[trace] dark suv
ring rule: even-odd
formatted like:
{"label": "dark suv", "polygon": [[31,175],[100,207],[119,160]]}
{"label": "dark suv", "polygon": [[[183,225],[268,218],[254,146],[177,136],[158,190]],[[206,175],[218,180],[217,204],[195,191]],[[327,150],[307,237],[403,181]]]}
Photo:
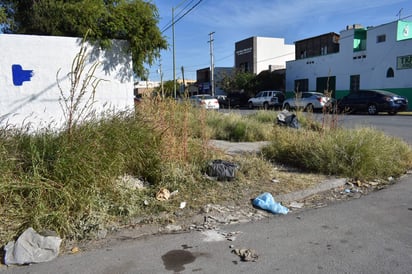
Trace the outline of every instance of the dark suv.
{"label": "dark suv", "polygon": [[236,108],[245,107],[248,105],[248,101],[249,97],[246,93],[242,92],[231,92],[233,93],[228,93],[226,97],[222,98],[219,102],[221,108]]}
{"label": "dark suv", "polygon": [[348,112],[352,113],[357,112],[366,112],[371,115],[379,114],[377,113],[382,112],[387,112],[393,115],[401,111],[406,111],[408,108],[408,100],[404,97],[385,90],[361,90],[349,93],[348,95],[339,100],[337,105],[340,112]]}

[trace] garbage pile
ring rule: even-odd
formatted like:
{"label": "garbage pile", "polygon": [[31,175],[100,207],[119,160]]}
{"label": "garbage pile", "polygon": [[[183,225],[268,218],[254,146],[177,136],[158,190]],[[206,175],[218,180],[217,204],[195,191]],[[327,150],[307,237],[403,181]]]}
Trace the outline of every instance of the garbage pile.
{"label": "garbage pile", "polygon": [[56,236],[52,235],[53,236],[47,235],[45,236],[38,234],[31,226],[20,235],[16,241],[12,241],[8,242],[4,248],[5,252],[5,256],[4,261],[6,265],[23,265],[35,263],[47,262],[52,260],[56,258],[59,253],[59,249],[62,239]]}
{"label": "garbage pile", "polygon": [[300,125],[296,116],[294,113],[292,113],[285,109],[278,113],[277,118],[277,124],[281,126],[289,127],[299,129],[300,127]]}

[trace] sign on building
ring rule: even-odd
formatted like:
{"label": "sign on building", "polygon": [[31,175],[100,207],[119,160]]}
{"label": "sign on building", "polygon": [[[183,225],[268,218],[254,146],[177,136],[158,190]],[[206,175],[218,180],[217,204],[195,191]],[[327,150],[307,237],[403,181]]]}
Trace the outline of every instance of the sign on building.
{"label": "sign on building", "polygon": [[412,39],[412,22],[399,20],[397,26],[397,41],[405,40],[408,39]]}

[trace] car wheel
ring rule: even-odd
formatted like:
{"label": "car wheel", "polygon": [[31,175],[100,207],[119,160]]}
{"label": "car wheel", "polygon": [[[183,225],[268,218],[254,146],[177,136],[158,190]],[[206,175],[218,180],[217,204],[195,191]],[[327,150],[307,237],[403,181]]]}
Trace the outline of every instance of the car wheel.
{"label": "car wheel", "polygon": [[284,110],[285,109],[288,111],[290,111],[291,108],[289,104],[287,102],[284,106]]}
{"label": "car wheel", "polygon": [[266,102],[263,103],[263,107],[266,111],[269,107],[269,104]]}
{"label": "car wheel", "polygon": [[314,108],[312,104],[308,104],[305,108],[305,111],[308,112],[314,112]]}
{"label": "car wheel", "polygon": [[369,115],[376,115],[378,113],[377,108],[375,104],[370,104],[367,109]]}
{"label": "car wheel", "polygon": [[252,102],[249,102],[248,105],[249,109],[253,109],[254,107]]}

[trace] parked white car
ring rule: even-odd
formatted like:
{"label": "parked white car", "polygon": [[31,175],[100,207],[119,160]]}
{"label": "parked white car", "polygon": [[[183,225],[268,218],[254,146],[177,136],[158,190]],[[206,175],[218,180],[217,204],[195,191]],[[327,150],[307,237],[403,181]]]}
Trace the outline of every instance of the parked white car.
{"label": "parked white car", "polygon": [[283,103],[283,109],[289,110],[294,109],[302,109],[306,111],[317,111],[321,110],[325,107],[332,107],[333,103],[335,99],[327,97],[323,93],[317,92],[302,92],[296,96],[291,98],[286,99]]}
{"label": "parked white car", "polygon": [[253,97],[248,100],[248,104],[249,108],[253,109],[255,107],[261,107],[265,109],[267,109],[270,107],[278,107],[282,106],[282,103],[284,99],[284,96],[282,91],[278,91],[274,90],[272,91],[261,91]]}
{"label": "parked white car", "polygon": [[218,99],[214,97],[209,94],[200,94],[198,95],[194,95],[190,97],[190,100],[194,106],[201,107],[201,108],[218,110],[219,108],[219,104]]}

